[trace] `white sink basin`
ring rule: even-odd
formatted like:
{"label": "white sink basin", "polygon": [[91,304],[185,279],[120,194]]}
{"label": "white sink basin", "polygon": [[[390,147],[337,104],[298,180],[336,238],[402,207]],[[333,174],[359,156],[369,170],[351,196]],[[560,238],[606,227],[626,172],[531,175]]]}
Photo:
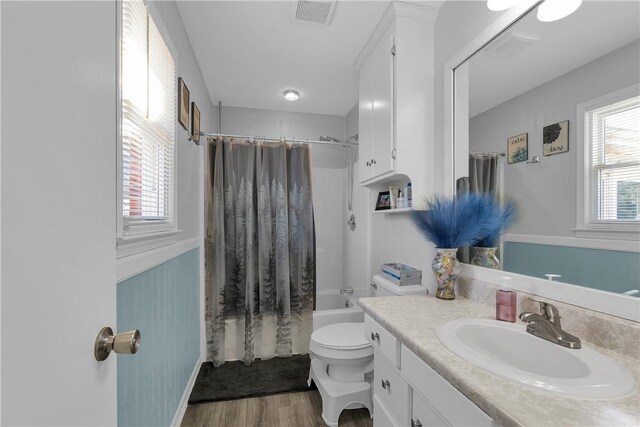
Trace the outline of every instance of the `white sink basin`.
{"label": "white sink basin", "polygon": [[513,324],[494,320],[474,319],[460,319],[442,324],[437,329],[437,337],[448,349],[461,358],[476,366],[494,374],[541,391],[578,399],[595,400],[606,400],[627,397],[636,391],[636,383],[634,377],[628,370],[609,358],[584,345],[581,349],[568,349],[527,333],[523,323]]}

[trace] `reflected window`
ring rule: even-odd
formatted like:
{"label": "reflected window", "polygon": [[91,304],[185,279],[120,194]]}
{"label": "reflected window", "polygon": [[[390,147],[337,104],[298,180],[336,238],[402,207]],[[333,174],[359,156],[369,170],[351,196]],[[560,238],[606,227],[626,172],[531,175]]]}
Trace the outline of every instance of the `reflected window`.
{"label": "reflected window", "polygon": [[585,110],[585,143],[589,185],[586,191],[586,218],[589,224],[600,224],[631,223],[640,221],[640,96],[633,96]]}

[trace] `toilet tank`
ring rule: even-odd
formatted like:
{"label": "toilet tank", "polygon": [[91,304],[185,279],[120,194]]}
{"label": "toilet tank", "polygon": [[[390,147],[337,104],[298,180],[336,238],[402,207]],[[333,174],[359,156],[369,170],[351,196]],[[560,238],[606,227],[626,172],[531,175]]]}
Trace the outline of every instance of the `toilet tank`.
{"label": "toilet tank", "polygon": [[372,279],[372,286],[374,290],[374,297],[385,296],[392,296],[415,295],[426,294],[428,293],[426,288],[420,285],[399,286],[376,274]]}

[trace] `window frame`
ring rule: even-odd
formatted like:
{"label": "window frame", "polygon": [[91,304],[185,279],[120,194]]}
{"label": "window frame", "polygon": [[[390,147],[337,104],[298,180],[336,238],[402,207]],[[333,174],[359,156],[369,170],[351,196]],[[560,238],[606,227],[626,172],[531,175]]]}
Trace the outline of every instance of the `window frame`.
{"label": "window frame", "polygon": [[[126,221],[123,214],[123,187],[122,124],[123,120],[122,93],[122,54],[123,2],[119,0],[117,3],[116,77],[116,128],[117,140],[116,207],[117,228],[116,233],[116,257],[120,258],[139,253],[177,242],[180,231],[177,226],[178,222],[177,201],[178,191],[177,187],[178,139],[179,133],[177,119],[177,115],[174,115],[173,173],[171,183],[173,196],[170,201],[170,220],[130,222]],[[175,61],[176,74],[175,79],[175,89],[177,94],[177,82],[179,71],[179,56],[155,4],[145,0],[144,2],[148,15],[153,21]]]}
{"label": "window frame", "polygon": [[591,146],[588,140],[588,122],[585,117],[588,112],[595,109],[640,95],[640,84],[635,84],[577,105],[576,160],[577,168],[577,180],[576,229],[575,227],[576,237],[617,240],[640,240],[640,221],[625,222],[611,221],[591,221],[590,214],[593,208],[589,203],[596,198],[589,198],[590,193],[597,190],[597,183],[591,182]]}

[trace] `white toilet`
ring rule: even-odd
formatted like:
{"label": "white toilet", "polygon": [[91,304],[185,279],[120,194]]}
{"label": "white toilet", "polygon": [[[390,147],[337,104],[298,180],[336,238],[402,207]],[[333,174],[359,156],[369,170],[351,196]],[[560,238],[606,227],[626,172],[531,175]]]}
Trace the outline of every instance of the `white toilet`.
{"label": "white toilet", "polygon": [[[323,405],[322,418],[327,425],[332,427],[337,426],[340,413],[345,409],[353,409],[365,407],[373,414],[373,409],[370,380],[373,369],[373,348],[371,343],[364,333],[364,322],[358,323],[339,323],[321,327],[312,333],[310,342],[311,364],[309,379],[309,384],[313,380],[321,394]],[[426,294],[426,288],[417,285],[413,286],[398,286],[377,275],[373,279],[374,296],[390,296]]]}

